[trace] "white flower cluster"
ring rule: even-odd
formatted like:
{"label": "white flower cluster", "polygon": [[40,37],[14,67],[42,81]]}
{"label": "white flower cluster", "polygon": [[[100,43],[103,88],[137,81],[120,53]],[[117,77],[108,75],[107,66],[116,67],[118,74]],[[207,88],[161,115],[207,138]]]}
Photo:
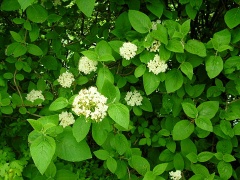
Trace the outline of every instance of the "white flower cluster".
{"label": "white flower cluster", "polygon": [[45,99],[43,95],[42,96],[42,91],[40,90],[36,90],[32,89],[34,90],[30,91],[31,92],[27,94],[26,99],[29,101],[33,102],[38,99],[42,99],[44,102]]}
{"label": "white flower cluster", "polygon": [[161,22],[161,20],[156,20],[158,21],[152,22],[152,30],[157,30],[157,24],[160,24]]}
{"label": "white flower cluster", "polygon": [[149,72],[152,72],[156,75],[162,72],[165,72],[166,71],[168,66],[167,65],[165,62],[165,61],[160,60],[160,56],[156,54],[153,60],[150,60],[147,65],[149,69]]}
{"label": "white flower cluster", "polygon": [[84,73],[85,74],[90,74],[91,72],[95,72],[97,69],[98,62],[96,61],[91,60],[84,56],[82,57],[81,57],[79,61],[79,65],[78,67],[79,71]]}
{"label": "white flower cluster", "polygon": [[170,177],[171,175],[170,179],[176,180],[180,180],[182,176],[181,175],[181,171],[180,170],[176,170],[176,172],[170,171],[172,172],[169,172]]}
{"label": "white flower cluster", "polygon": [[148,51],[153,52],[159,52],[159,48],[161,44],[160,41],[154,40],[151,46],[147,48]]}
{"label": "white flower cluster", "polygon": [[73,104],[73,108],[72,109],[78,116],[83,115],[87,118],[89,118],[93,120],[93,121],[100,122],[107,114],[107,112],[108,106],[106,105],[107,99],[106,97],[102,95],[98,92],[96,87],[91,87],[88,89],[84,89],[80,90],[79,94],[75,97],[72,106]]}
{"label": "white flower cluster", "polygon": [[127,103],[127,105],[132,106],[138,106],[142,105],[142,102],[143,98],[140,93],[136,90],[135,89],[132,93],[132,91],[128,92],[127,93],[125,97],[126,98],[124,98]]}
{"label": "white flower cluster", "polygon": [[68,88],[71,87],[72,84],[75,79],[74,78],[73,74],[69,72],[64,72],[66,73],[61,74],[57,80],[61,86],[65,88],[68,87]]}
{"label": "white flower cluster", "polygon": [[134,44],[130,42],[127,42],[123,43],[122,47],[121,45],[119,52],[120,50],[120,55],[127,60],[129,60],[133,58],[134,57],[135,57],[137,50],[137,46]]}
{"label": "white flower cluster", "polygon": [[71,112],[65,112],[67,111],[63,112],[60,114],[59,113],[59,117],[60,125],[63,126],[64,129],[66,126],[70,126],[68,125],[74,124],[75,121],[74,117]]}

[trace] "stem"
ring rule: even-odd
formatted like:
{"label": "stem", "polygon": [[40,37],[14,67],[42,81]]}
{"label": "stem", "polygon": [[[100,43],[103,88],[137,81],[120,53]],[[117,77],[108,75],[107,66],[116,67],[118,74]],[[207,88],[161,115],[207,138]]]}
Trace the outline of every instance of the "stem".
{"label": "stem", "polygon": [[15,70],[14,74],[14,78],[13,81],[14,79],[14,84],[17,90],[22,102],[22,106],[24,106],[24,102],[20,91],[17,84],[16,80],[16,76],[17,70]]}
{"label": "stem", "polygon": [[33,113],[33,114],[28,111],[27,112],[27,113],[33,116],[41,118],[43,116],[38,115]]}

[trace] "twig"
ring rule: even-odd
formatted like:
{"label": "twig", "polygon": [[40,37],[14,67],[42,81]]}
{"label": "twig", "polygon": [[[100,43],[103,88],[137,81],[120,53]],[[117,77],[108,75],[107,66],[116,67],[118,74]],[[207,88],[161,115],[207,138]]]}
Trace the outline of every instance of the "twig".
{"label": "twig", "polygon": [[22,106],[24,106],[24,102],[20,91],[17,84],[16,80],[16,76],[17,70],[15,70],[14,74],[14,78],[13,81],[14,79],[14,84],[17,90],[22,102]]}

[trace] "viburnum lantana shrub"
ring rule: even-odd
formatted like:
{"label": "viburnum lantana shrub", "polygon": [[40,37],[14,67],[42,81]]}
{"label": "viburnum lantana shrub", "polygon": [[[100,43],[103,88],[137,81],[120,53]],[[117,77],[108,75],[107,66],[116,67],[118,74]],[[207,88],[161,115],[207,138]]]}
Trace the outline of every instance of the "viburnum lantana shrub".
{"label": "viburnum lantana shrub", "polygon": [[161,180],[167,179],[180,180],[195,180],[206,179],[211,180],[240,179],[240,150],[239,146],[240,124],[240,85],[239,81],[240,67],[240,0],[221,1],[211,0],[143,0],[117,0],[2,0],[0,8],[0,114],[1,136],[0,147],[0,179],[58,179],[67,178],[72,180],[83,179],[126,179]]}

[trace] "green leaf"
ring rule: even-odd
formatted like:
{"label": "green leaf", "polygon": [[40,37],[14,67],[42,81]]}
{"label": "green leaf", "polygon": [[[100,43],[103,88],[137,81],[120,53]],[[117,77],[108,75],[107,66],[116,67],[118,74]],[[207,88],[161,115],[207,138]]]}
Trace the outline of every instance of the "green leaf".
{"label": "green leaf", "polygon": [[220,152],[224,154],[231,154],[232,152],[232,147],[233,149],[231,141],[230,141],[226,139],[222,139],[224,140],[219,140],[217,143],[217,147],[216,145],[217,152]]}
{"label": "green leaf", "polygon": [[18,0],[3,0],[1,4],[1,10],[6,11],[14,11],[20,9],[20,4],[19,6]]}
{"label": "green leaf", "polygon": [[222,30],[218,32],[217,32],[213,35],[213,39],[220,45],[228,45],[231,41],[231,34],[229,30],[227,29],[223,29],[225,30]]}
{"label": "green leaf", "polygon": [[138,77],[136,78],[140,77],[145,73],[146,69],[146,65],[144,64],[139,65],[135,70],[134,73],[135,77]]}
{"label": "green leaf", "polygon": [[191,164],[191,168],[193,172],[197,175],[203,175],[204,177],[208,177],[210,175],[208,169],[204,166],[200,164]]}
{"label": "green leaf", "polygon": [[33,30],[32,29],[31,23],[29,21],[25,21],[24,24],[24,28],[29,31]]}
{"label": "green leaf", "polygon": [[68,100],[67,99],[63,97],[60,97],[58,98],[50,104],[49,109],[51,111],[56,111],[64,108],[68,106]]}
{"label": "green leaf", "polygon": [[211,56],[207,58],[206,61],[206,70],[208,75],[211,79],[214,78],[220,74],[223,69],[223,61],[221,57],[219,56]]}
{"label": "green leaf", "polygon": [[240,8],[233,8],[228,11],[226,13],[224,17],[225,22],[230,29],[231,29],[239,25],[240,23]]}
{"label": "green leaf", "polygon": [[219,173],[221,178],[224,179],[228,179],[232,176],[232,172],[233,170],[231,164],[227,162],[221,161],[220,161],[217,166],[218,172]]}
{"label": "green leaf", "polygon": [[22,10],[25,11],[25,9],[29,6],[34,3],[35,0],[18,0],[18,1],[20,5]]}
{"label": "green leaf", "polygon": [[192,152],[188,154],[187,155],[186,157],[191,161],[189,162],[196,163],[198,160],[198,158],[196,153]]}
{"label": "green leaf", "polygon": [[161,57],[161,60],[168,61],[170,58],[172,53],[170,52],[172,51],[167,50],[164,45],[161,45],[159,49],[159,54],[161,55],[160,59]]}
{"label": "green leaf", "polygon": [[13,78],[13,74],[10,72],[5,73],[3,74],[3,78],[8,79],[12,79]]}
{"label": "green leaf", "polygon": [[63,133],[59,134],[56,139],[57,146],[56,151],[57,156],[62,159],[68,161],[74,162],[81,161],[92,158],[92,157],[89,146],[88,145],[85,140],[78,142],[76,140],[72,133],[71,129],[69,128],[67,129],[65,128]]}
{"label": "green leaf", "polygon": [[47,20],[49,23],[58,22],[62,17],[56,14],[50,14],[47,19]]}
{"label": "green leaf", "polygon": [[38,121],[39,121],[44,125],[49,124],[47,123],[55,124],[57,126],[59,123],[59,115],[58,114],[54,115],[44,116],[38,119]]}
{"label": "green leaf", "polygon": [[143,81],[144,89],[147,95],[148,95],[155,91],[158,87],[160,83],[160,74],[156,75],[150,72],[146,71],[143,75]]}
{"label": "green leaf", "polygon": [[166,77],[165,84],[167,92],[167,93],[171,93],[181,88],[183,83],[183,76],[180,70],[178,69],[171,69],[171,70],[167,72]]}
{"label": "green leaf", "polygon": [[214,117],[218,110],[219,106],[219,102],[217,101],[206,101],[208,102],[204,102],[197,107],[199,116],[197,117],[201,117],[211,119]]}
{"label": "green leaf", "polygon": [[47,17],[48,17],[48,13],[46,9],[42,6],[38,4],[34,4],[30,6],[26,9],[26,12],[28,19],[32,21],[33,22],[40,23],[44,23],[42,22],[46,21]]}
{"label": "green leaf", "polygon": [[102,150],[98,150],[93,152],[96,157],[101,160],[107,160],[108,159],[110,155],[108,151],[104,150],[100,149]]}
{"label": "green leaf", "polygon": [[31,125],[34,129],[34,130],[41,131],[43,128],[43,124],[37,120],[31,119],[27,119],[27,120]]}
{"label": "green leaf", "polygon": [[198,127],[204,130],[212,132],[213,130],[212,122],[211,122],[209,118],[205,117],[200,117],[202,116],[199,117],[195,119],[195,123],[197,126]]}
{"label": "green leaf", "polygon": [[182,140],[181,143],[181,153],[185,156],[190,153],[192,152],[193,153],[197,154],[197,150],[196,146],[193,142],[193,141],[189,139],[184,139],[186,140]]}
{"label": "green leaf", "polygon": [[110,103],[118,102],[120,99],[120,93],[119,89],[106,79],[103,84],[102,88],[100,89],[99,90],[101,94],[108,98],[107,102]]}
{"label": "green leaf", "polygon": [[81,117],[77,118],[73,125],[72,129],[73,133],[73,135],[76,139],[77,142],[79,142],[83,140],[87,135],[90,129],[91,124],[90,120],[89,122],[87,122],[85,117],[83,116],[79,116]]}
{"label": "green leaf", "polygon": [[13,57],[18,57],[24,55],[27,51],[27,50],[26,46],[20,43],[16,42],[11,44],[7,47],[6,53],[8,56],[11,55],[15,56]]}
{"label": "green leaf", "polygon": [[150,34],[152,37],[158,40],[162,43],[166,45],[167,43],[168,45],[168,35],[167,30],[164,26],[159,24],[157,27],[158,27],[157,30],[153,30]]}
{"label": "green leaf", "polygon": [[[63,169],[59,169],[61,170],[57,170],[56,175],[54,178],[58,180],[76,180],[78,179],[78,175],[75,174],[69,170]],[[41,180],[40,178],[39,180]]]}
{"label": "green leaf", "polygon": [[114,139],[115,139],[115,143],[116,143],[115,147],[117,152],[118,152],[119,155],[123,155],[127,150],[128,146],[129,146],[127,138],[122,134],[117,134]]}
{"label": "green leaf", "polygon": [[58,66],[58,63],[56,58],[52,56],[45,56],[43,57],[42,57],[40,61],[41,61],[41,62],[44,66],[46,69],[51,70],[57,70]]}
{"label": "green leaf", "polygon": [[[102,57],[106,55],[111,55],[112,53],[112,49],[107,42],[102,40],[103,41],[98,42],[96,46],[95,51],[97,54],[99,58],[99,61],[102,61],[101,58]],[[111,59],[109,60],[113,60],[115,59]]]}
{"label": "green leaf", "polygon": [[122,179],[127,173],[127,166],[125,162],[126,161],[120,160],[118,160],[117,163],[117,168],[115,172],[116,176],[117,174],[118,179]]}
{"label": "green leaf", "polygon": [[193,20],[194,20],[197,14],[197,10],[193,8],[190,4],[189,2],[187,5],[186,3],[186,7],[185,7],[187,15]]}
{"label": "green leaf", "polygon": [[240,123],[236,124],[233,128],[235,136],[236,135],[240,135]]}
{"label": "green leaf", "polygon": [[32,24],[32,29],[33,30],[29,31],[29,35],[31,42],[32,42],[38,39],[40,30],[38,26],[36,25],[38,24]]}
{"label": "green leaf", "polygon": [[49,165],[55,152],[56,146],[55,140],[51,137],[50,137],[42,135],[35,139],[30,146],[30,152],[33,159],[34,163],[38,169],[41,174],[45,174],[44,173]]}
{"label": "green leaf", "polygon": [[107,161],[106,162],[108,169],[113,173],[116,171],[117,167],[117,163],[115,159],[111,157],[108,157]]}
{"label": "green leaf", "polygon": [[191,20],[189,19],[190,20],[186,20],[181,26],[180,30],[183,35],[187,35],[189,33],[190,29],[190,24]]}
{"label": "green leaf", "polygon": [[27,113],[27,109],[24,107],[20,107],[19,110],[20,114],[26,114]]}
{"label": "green leaf", "polygon": [[90,17],[92,14],[95,4],[95,0],[86,0],[88,1],[84,0],[76,0],[76,3],[79,9],[88,17]]}
{"label": "green leaf", "polygon": [[201,42],[196,40],[188,40],[187,44],[185,46],[185,50],[192,54],[195,54],[201,57],[206,57],[206,49],[205,45]]}
{"label": "green leaf", "polygon": [[13,112],[13,108],[10,106],[5,106],[0,108],[2,113],[5,114],[12,114]]}
{"label": "green leaf", "polygon": [[108,135],[108,133],[111,129],[111,126],[110,126],[108,118],[104,118],[102,122],[100,123],[93,123],[92,126],[92,136],[94,140],[97,144],[101,146],[106,140]]}
{"label": "green leaf", "polygon": [[152,112],[153,110],[152,105],[149,99],[145,97],[143,97],[142,103],[143,104],[139,107],[145,111]]}
{"label": "green leaf", "polygon": [[130,166],[136,170],[139,174],[143,176],[145,175],[147,171],[150,171],[150,165],[148,161],[144,158],[140,156],[134,155],[128,160]]}
{"label": "green leaf", "polygon": [[36,56],[40,56],[43,55],[43,51],[40,49],[42,48],[40,48],[36,45],[32,44],[28,44],[27,48],[29,53]]}
{"label": "green leaf", "polygon": [[182,120],[178,122],[177,122],[174,127],[173,130],[172,134],[173,136],[173,140],[183,140],[187,138],[193,133],[194,129],[194,124],[187,120]]}
{"label": "green leaf", "polygon": [[13,38],[16,42],[21,42],[19,43],[24,42],[23,38],[20,36],[21,35],[13,31],[10,31],[10,33]]}
{"label": "green leaf", "polygon": [[201,162],[205,162],[210,160],[214,155],[212,152],[204,151],[206,152],[202,152],[198,154],[198,161]]}
{"label": "green leaf", "polygon": [[164,173],[168,165],[168,163],[164,163],[156,165],[153,169],[153,173],[158,176]]}
{"label": "green leaf", "polygon": [[48,167],[44,174],[48,177],[54,177],[56,174],[57,170],[55,164],[54,165],[53,160]]}
{"label": "green leaf", "polygon": [[150,18],[145,14],[139,11],[133,10],[129,10],[128,14],[129,20],[132,26],[137,32],[141,33],[145,33],[149,32],[152,26],[152,24]]}
{"label": "green leaf", "polygon": [[106,67],[102,67],[104,68],[100,68],[98,72],[96,83],[96,87],[97,85],[98,89],[102,89],[103,85],[105,81],[106,80],[107,80],[111,83],[113,84],[114,82],[114,77],[110,70]]}
{"label": "green leaf", "polygon": [[232,129],[232,125],[229,121],[223,120],[221,120],[220,125],[220,127],[223,133],[227,135],[232,138],[234,135],[234,130]]}
{"label": "green leaf", "polygon": [[174,167],[175,169],[182,170],[184,169],[184,160],[181,154],[180,153],[176,153],[174,156],[174,161],[173,159]]}
{"label": "green leaf", "polygon": [[229,154],[224,154],[223,157],[223,161],[228,162],[236,161],[235,157],[233,155]]}
{"label": "green leaf", "polygon": [[113,103],[115,104],[110,104],[108,108],[108,113],[111,118],[118,124],[126,129],[128,129],[130,119],[129,110],[126,106],[120,103]]}
{"label": "green leaf", "polygon": [[166,44],[166,49],[168,49],[170,51],[178,53],[183,53],[184,51],[184,46],[182,42],[178,40],[172,39],[173,40],[169,40],[167,46]]}
{"label": "green leaf", "polygon": [[148,171],[144,176],[143,180],[155,180],[157,176],[151,171]]}
{"label": "green leaf", "polygon": [[159,18],[162,16],[164,8],[164,6],[162,2],[157,0],[153,0],[155,1],[150,1],[150,4],[147,4],[147,9],[152,13]]}
{"label": "green leaf", "polygon": [[182,105],[184,111],[186,115],[192,118],[196,118],[198,116],[198,112],[196,107],[192,104],[187,102],[183,102]]}
{"label": "green leaf", "polygon": [[181,71],[191,80],[193,76],[193,67],[191,63],[187,62],[183,62],[180,66]]}

